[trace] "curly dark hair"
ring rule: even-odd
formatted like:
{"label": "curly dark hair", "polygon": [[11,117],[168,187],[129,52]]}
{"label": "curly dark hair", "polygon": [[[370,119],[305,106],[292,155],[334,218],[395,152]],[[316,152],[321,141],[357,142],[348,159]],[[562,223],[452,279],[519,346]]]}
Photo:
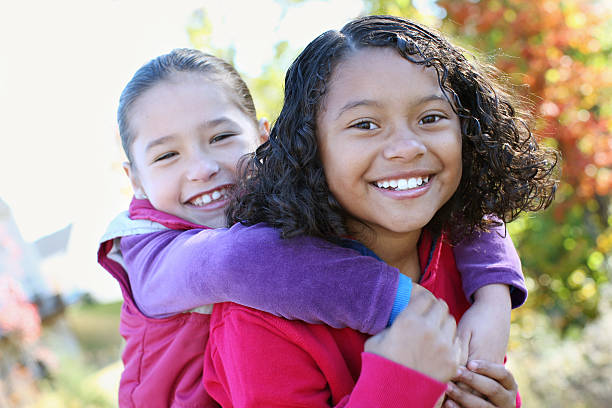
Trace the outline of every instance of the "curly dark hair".
{"label": "curly dark hair", "polygon": [[463,175],[457,190],[426,227],[432,231],[448,230],[453,241],[458,241],[476,229],[486,230],[493,225],[513,220],[523,211],[535,211],[547,207],[553,199],[557,183],[555,171],[559,159],[556,151],[539,145],[528,127],[529,112],[517,108],[520,104],[500,79],[501,75],[492,67],[467,58],[464,50],[451,44],[437,32],[402,18],[390,16],[367,16],[348,23],[339,31],[327,31],[311,42],[293,63],[286,74],[284,106],[271,132],[270,139],[241,163],[241,180],[237,185],[236,196],[227,213],[230,224],[238,222],[248,225],[264,222],[281,230],[282,237],[312,235],[333,241],[346,234],[346,221],[349,216],[329,190],[319,155],[316,128],[317,114],[323,102],[331,75],[335,67],[356,50],[367,47],[390,47],[409,62],[436,69],[440,88],[459,117],[462,135]]}

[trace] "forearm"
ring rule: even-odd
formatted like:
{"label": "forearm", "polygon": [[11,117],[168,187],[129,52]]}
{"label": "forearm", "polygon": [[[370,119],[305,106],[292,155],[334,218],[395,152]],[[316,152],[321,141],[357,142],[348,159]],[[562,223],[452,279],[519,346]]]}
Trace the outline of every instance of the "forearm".
{"label": "forearm", "polygon": [[[489,319],[495,322],[495,325],[498,329],[494,337],[490,339],[493,343],[496,341],[500,343],[499,348],[499,355],[505,355],[509,337],[510,327],[511,311],[512,307],[509,289],[505,284],[492,284],[483,287],[477,290],[474,295],[474,303],[489,311]],[[478,356],[473,357],[478,358]]]}
{"label": "forearm", "polygon": [[502,364],[507,349],[510,327],[511,304],[508,286],[499,284],[485,286],[477,290],[474,296],[475,301],[462,318],[458,326],[458,336],[468,345],[468,360],[484,360]]}
{"label": "forearm", "polygon": [[[247,227],[236,224],[220,239],[221,243],[215,245],[227,249],[213,252],[218,274],[212,278],[223,297],[217,301],[232,301],[290,319],[297,319],[312,323],[324,323],[337,328],[350,327],[363,332],[374,333],[385,327],[389,318],[397,288],[399,276],[397,270],[368,256],[363,256],[352,250],[334,245],[324,240],[308,237],[281,239],[277,230],[261,225]],[[209,283],[201,279],[193,284],[196,290]]]}
{"label": "forearm", "polygon": [[350,249],[340,247],[323,240],[307,237],[282,240],[275,229],[263,226],[248,227],[237,225],[229,229],[174,232],[166,238],[162,235],[138,248],[139,256],[130,260],[143,271],[132,288],[143,295],[136,297],[145,314],[176,313],[206,304],[230,301],[288,318],[301,320],[311,323],[324,323],[334,327],[350,327],[363,332],[376,333],[385,327],[389,319],[398,286],[399,275],[397,270],[373,258],[361,255]]}
{"label": "forearm", "polygon": [[482,287],[475,291],[474,296],[474,303],[479,302],[483,302],[491,305],[491,306],[495,305],[497,309],[505,315],[509,315],[511,310],[511,300],[508,286],[504,284],[489,284]]}

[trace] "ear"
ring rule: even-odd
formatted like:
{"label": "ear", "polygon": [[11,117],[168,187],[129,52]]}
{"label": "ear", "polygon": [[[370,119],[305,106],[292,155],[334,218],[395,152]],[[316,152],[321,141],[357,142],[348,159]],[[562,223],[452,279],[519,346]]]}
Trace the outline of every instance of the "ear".
{"label": "ear", "polygon": [[269,121],[265,118],[261,118],[258,123],[259,140],[260,144],[261,144],[265,142],[269,139],[270,129],[270,125]]}
{"label": "ear", "polygon": [[146,199],[147,197],[145,192],[141,184],[136,171],[133,167],[131,163],[127,162],[123,162],[122,165],[123,168],[130,181],[134,194],[135,198],[140,199]]}

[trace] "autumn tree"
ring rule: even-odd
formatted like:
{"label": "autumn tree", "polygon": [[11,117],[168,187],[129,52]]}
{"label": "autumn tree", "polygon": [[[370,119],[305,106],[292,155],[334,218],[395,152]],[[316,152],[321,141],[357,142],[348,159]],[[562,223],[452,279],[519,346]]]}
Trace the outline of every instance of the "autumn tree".
{"label": "autumn tree", "polygon": [[536,131],[544,142],[558,147],[562,154],[562,181],[552,210],[538,217],[525,217],[512,227],[526,272],[532,285],[530,306],[546,310],[558,328],[566,329],[575,324],[581,325],[596,312],[599,285],[609,279],[612,244],[612,219],[610,215],[610,194],[612,190],[612,69],[611,13],[602,2],[575,0],[533,2],[524,0],[461,2],[444,0],[438,3],[448,13],[442,29],[460,38],[473,49],[483,53],[501,70],[509,74],[511,79],[531,102],[538,120]]}

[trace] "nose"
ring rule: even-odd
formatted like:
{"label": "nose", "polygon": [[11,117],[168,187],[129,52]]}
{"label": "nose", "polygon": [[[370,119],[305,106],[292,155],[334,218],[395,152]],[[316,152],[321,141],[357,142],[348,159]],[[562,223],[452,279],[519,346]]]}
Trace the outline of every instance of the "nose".
{"label": "nose", "polygon": [[218,173],[220,168],[218,162],[214,158],[204,154],[195,154],[190,158],[186,172],[186,177],[191,181],[207,181],[213,178]]}
{"label": "nose", "polygon": [[419,136],[417,135],[409,129],[404,128],[402,129],[397,129],[394,133],[388,140],[387,146],[384,149],[383,153],[385,158],[391,160],[399,160],[410,161],[425,154],[428,149]]}

